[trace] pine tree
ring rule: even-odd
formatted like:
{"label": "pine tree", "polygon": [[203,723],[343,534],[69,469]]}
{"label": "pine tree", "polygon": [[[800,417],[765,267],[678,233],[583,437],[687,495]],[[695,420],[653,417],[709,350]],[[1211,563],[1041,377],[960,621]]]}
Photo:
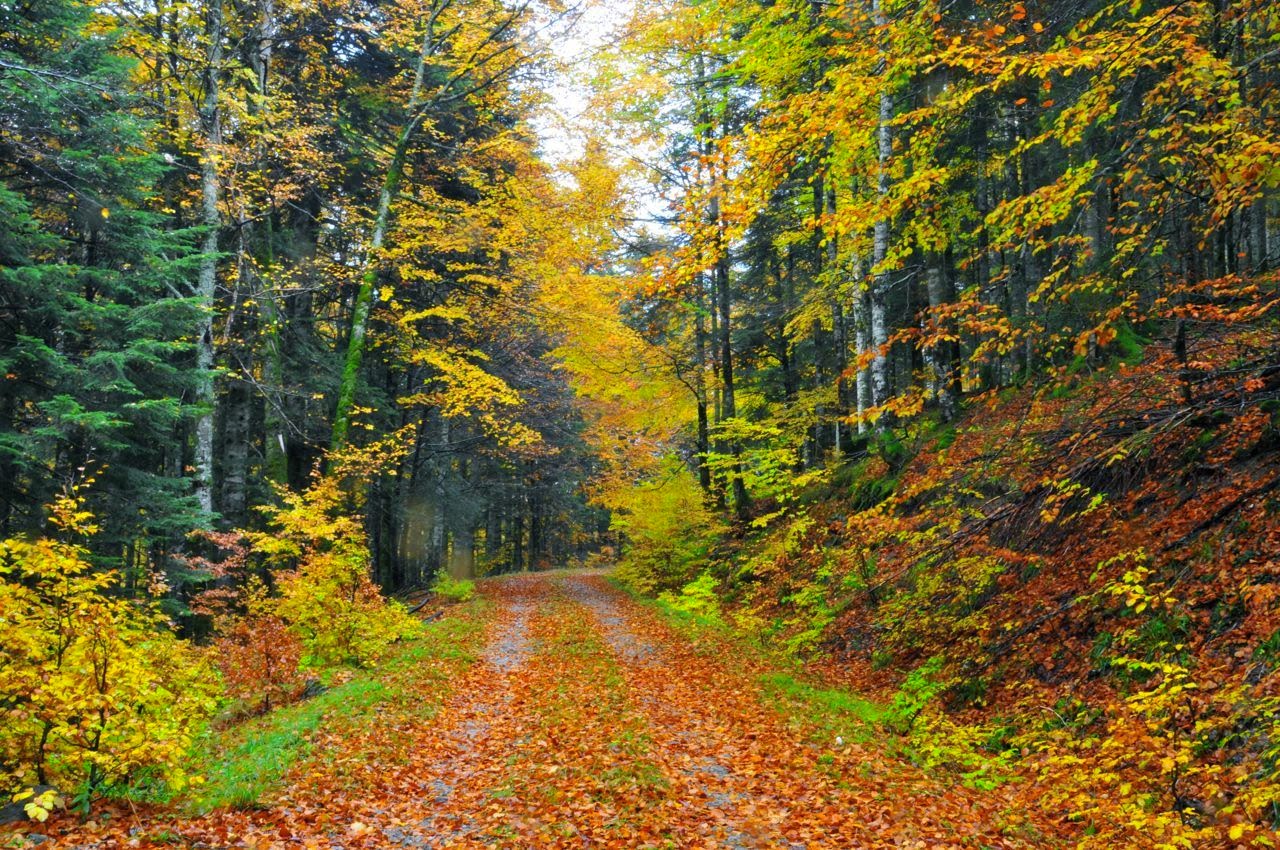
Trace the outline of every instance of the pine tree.
{"label": "pine tree", "polygon": [[40,528],[43,508],[59,488],[89,472],[99,479],[91,498],[104,507],[103,551],[135,565],[173,547],[196,522],[182,426],[191,417],[190,334],[197,309],[174,284],[193,273],[191,237],[151,205],[154,188],[168,167],[163,158],[146,150],[146,130],[127,87],[129,64],[113,54],[112,31],[91,24],[92,6],[79,0],[54,0],[40,4],[0,3],[0,158],[6,165],[0,184],[0,472],[0,534]]}

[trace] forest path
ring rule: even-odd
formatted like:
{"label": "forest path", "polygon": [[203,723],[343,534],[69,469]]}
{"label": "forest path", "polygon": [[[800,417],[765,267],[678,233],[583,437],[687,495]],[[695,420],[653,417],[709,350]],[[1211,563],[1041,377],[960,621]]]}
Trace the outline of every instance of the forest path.
{"label": "forest path", "polygon": [[[817,746],[768,704],[759,682],[766,665],[713,638],[690,638],[610,585],[600,574],[562,571],[494,579],[479,585],[498,610],[485,655],[442,715],[444,738],[455,743],[427,769],[448,791],[409,837],[397,828],[380,832],[409,846],[773,848],[946,847],[1031,847],[1042,842],[1006,835],[1002,798],[935,781],[870,745]],[[393,817],[411,818],[415,806],[408,804]]]}
{"label": "forest path", "polygon": [[57,847],[321,848],[700,848],[841,850],[845,848],[1002,848],[1047,846],[1033,831],[1009,826],[1021,820],[1006,795],[968,790],[953,780],[934,780],[873,744],[821,743],[771,707],[760,680],[769,667],[752,653],[716,636],[685,634],[593,573],[559,571],[482,580],[478,585],[485,599],[483,651],[440,690],[445,672],[424,664],[405,697],[360,715],[356,726],[322,735],[310,758],[287,774],[283,789],[251,811],[221,810],[194,819],[163,812],[138,812],[131,827],[118,822],[111,834],[72,828]]}

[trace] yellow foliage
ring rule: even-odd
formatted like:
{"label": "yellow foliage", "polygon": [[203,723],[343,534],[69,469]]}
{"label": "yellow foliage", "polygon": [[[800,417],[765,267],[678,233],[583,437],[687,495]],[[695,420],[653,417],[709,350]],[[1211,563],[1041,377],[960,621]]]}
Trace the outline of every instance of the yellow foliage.
{"label": "yellow foliage", "polygon": [[705,504],[701,490],[690,471],[677,458],[667,458],[663,476],[637,484],[628,491],[615,493],[613,527],[624,534],[628,543],[617,572],[618,579],[643,592],[677,588],[687,583],[704,568],[708,552],[724,529],[721,522]]}
{"label": "yellow foliage", "polygon": [[[83,546],[52,537],[6,539],[0,542],[0,665],[0,788],[16,789],[47,783],[94,792],[147,769],[177,788],[189,781],[187,755],[193,737],[216,708],[220,683],[205,654],[176,637],[154,602],[124,597],[115,571],[94,569]],[[93,532],[92,518],[73,495],[52,505],[52,525],[64,535]],[[31,803],[48,813],[39,800]]]}
{"label": "yellow foliage", "polygon": [[[310,487],[301,493],[283,492],[283,505],[267,507],[271,530],[247,535],[254,551],[282,569],[278,583],[280,596],[272,608],[304,642],[304,665],[321,666],[348,663],[364,665],[376,662],[393,642],[418,635],[422,625],[398,603],[385,600],[370,577],[370,554],[355,494],[369,474],[400,455],[399,441],[391,439],[364,449],[351,449],[333,458],[333,472],[315,477]],[[353,478],[356,486],[346,486]]]}

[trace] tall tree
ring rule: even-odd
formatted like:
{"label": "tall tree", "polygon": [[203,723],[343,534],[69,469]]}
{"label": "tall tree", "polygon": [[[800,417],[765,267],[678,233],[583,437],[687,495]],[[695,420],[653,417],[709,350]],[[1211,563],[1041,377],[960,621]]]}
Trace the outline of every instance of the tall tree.
{"label": "tall tree", "polygon": [[107,554],[133,567],[163,559],[199,521],[186,470],[191,454],[180,437],[185,423],[198,413],[190,402],[197,382],[180,364],[191,352],[189,329],[199,320],[199,311],[179,284],[194,272],[192,238],[151,202],[169,171],[162,156],[148,150],[148,124],[138,116],[142,101],[130,89],[130,64],[112,55],[118,33],[93,21],[94,10],[83,2],[70,1],[0,7],[0,151],[0,202],[5,210],[0,233],[0,534],[39,530],[54,493],[74,480],[93,477],[93,503],[108,506],[99,542]]}

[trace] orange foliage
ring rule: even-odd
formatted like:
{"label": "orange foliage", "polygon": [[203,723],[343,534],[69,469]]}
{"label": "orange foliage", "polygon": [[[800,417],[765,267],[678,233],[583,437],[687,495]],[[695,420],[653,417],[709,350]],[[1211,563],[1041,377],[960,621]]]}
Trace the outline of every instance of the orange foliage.
{"label": "orange foliage", "polygon": [[[751,566],[737,617],[762,622],[785,617],[794,631],[807,625],[794,606],[802,598],[817,623],[834,610],[820,642],[833,656],[813,662],[821,674],[858,690],[893,694],[905,672],[938,655],[947,660],[940,676],[951,717],[987,728],[999,717],[1006,746],[1015,749],[1025,805],[1065,814],[1080,828],[1081,846],[1208,847],[1269,846],[1266,828],[1280,784],[1274,740],[1280,697],[1280,577],[1273,554],[1280,543],[1280,480],[1275,463],[1280,444],[1280,417],[1273,399],[1280,380],[1265,364],[1274,334],[1247,328],[1190,341],[1187,357],[1195,376],[1190,405],[1185,399],[1187,370],[1167,348],[1152,346],[1142,366],[1119,365],[1091,376],[1064,371],[1058,384],[988,395],[953,432],[925,423],[904,426],[905,466],[861,464],[853,495],[818,504],[799,542],[778,548],[787,528],[763,536],[735,560]],[[893,492],[871,495],[875,481],[887,481]],[[741,566],[716,574],[743,579]]]}

